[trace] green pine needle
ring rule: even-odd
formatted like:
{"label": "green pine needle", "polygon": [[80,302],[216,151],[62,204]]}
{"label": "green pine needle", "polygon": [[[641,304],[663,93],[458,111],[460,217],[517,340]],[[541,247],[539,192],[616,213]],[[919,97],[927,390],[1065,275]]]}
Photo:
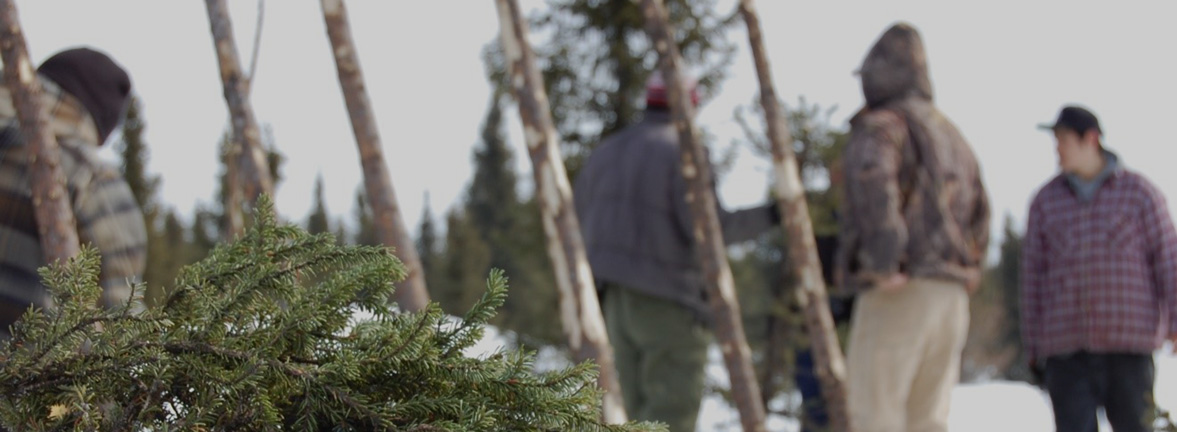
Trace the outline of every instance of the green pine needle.
{"label": "green pine needle", "polygon": [[458,324],[450,322],[435,303],[418,313],[399,313],[390,302],[395,283],[405,277],[404,265],[386,248],[338,246],[328,235],[311,236],[297,227],[278,224],[270,199],[259,199],[251,229],[239,241],[217,247],[208,258],[185,268],[159,307],[138,311],[145,286],[136,286],[134,300],[110,310],[99,308],[98,253],[89,247],[67,263],[41,270],[56,307],[49,312],[31,308],[12,328],[12,338],[0,345],[0,424],[15,430],[88,430],[121,431],[210,430],[599,431],[659,430],[647,424],[602,425],[595,367],[589,362],[546,374],[534,374],[532,353],[504,352],[475,360],[462,354],[482,338],[484,327],[507,298],[507,278],[498,270],[491,272],[485,293]]}

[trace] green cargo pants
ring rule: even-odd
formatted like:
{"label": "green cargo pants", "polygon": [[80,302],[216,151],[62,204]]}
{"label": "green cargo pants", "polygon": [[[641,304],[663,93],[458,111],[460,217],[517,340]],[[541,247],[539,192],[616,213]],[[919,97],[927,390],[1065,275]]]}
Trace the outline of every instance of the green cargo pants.
{"label": "green cargo pants", "polygon": [[694,432],[704,388],[704,371],[711,334],[697,319],[691,310],[675,302],[646,295],[618,285],[606,283],[604,295],[604,314],[609,337],[612,345],[627,413],[631,420],[667,422],[670,432]]}

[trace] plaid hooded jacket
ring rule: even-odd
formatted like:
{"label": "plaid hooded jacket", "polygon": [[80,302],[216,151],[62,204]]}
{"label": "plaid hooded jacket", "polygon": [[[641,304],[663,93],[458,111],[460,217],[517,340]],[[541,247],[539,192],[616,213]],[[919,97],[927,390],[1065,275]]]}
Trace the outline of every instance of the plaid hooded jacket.
{"label": "plaid hooded jacket", "polygon": [[[61,151],[61,167],[67,178],[67,191],[77,222],[79,238],[83,244],[92,244],[101,254],[100,283],[104,290],[103,303],[108,306],[124,302],[130,297],[132,286],[142,277],[146,262],[146,231],[141,211],[118,168],[100,159],[98,155],[99,133],[94,121],[80,102],[42,75],[43,103],[51,113],[50,126],[59,143]],[[31,155],[21,136],[15,111],[8,89],[0,86],[0,334],[31,306],[49,307],[51,302],[36,270],[45,264],[32,205],[29,174]]]}

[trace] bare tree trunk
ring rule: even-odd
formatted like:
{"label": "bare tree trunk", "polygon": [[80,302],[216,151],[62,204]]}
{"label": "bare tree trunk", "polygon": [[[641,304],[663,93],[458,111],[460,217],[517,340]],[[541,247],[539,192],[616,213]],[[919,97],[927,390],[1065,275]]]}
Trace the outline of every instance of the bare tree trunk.
{"label": "bare tree trunk", "polygon": [[241,149],[239,142],[231,135],[222,156],[226,171],[226,180],[224,185],[222,209],[225,224],[222,228],[221,239],[227,242],[241,237],[244,233],[244,223],[242,209],[242,203],[244,199],[242,193],[239,164]]}
{"label": "bare tree trunk", "polygon": [[556,273],[563,327],[577,361],[594,360],[600,367],[599,385],[605,392],[602,417],[609,423],[624,423],[626,418],[620,386],[606,329],[573,203],[572,190],[559,153],[559,144],[543,82],[532,51],[527,41],[528,29],[516,0],[496,0],[501,30],[501,42],[509,65],[512,87],[524,126],[550,258]]}
{"label": "bare tree trunk", "polygon": [[[241,158],[242,148],[239,140],[230,135],[230,141],[227,142],[222,156],[226,171],[225,191],[223,191],[223,201],[222,205],[224,220],[221,236],[223,241],[229,241],[241,237],[244,233],[244,218],[242,204],[244,200],[242,192],[240,170],[240,163],[233,163]],[[251,94],[253,79],[256,75],[258,58],[260,51],[260,43],[264,19],[264,0],[258,0],[258,14],[255,31],[254,42],[248,75],[244,78],[244,92],[247,96]]]}
{"label": "bare tree trunk", "polygon": [[642,9],[650,39],[660,58],[660,69],[667,87],[672,119],[678,131],[681,149],[682,173],[688,185],[687,199],[693,218],[693,233],[697,244],[715,323],[716,333],[730,377],[732,395],[741,417],[744,431],[764,431],[766,416],[743,327],[740,311],[716,209],[716,198],[711,187],[712,175],[698,132],[693,122],[694,108],[687,95],[686,84],[680,72],[682,61],[662,0],[642,0]]}
{"label": "bare tree trunk", "polygon": [[[224,0],[206,0],[211,30],[218,59],[223,87],[224,97],[228,105],[232,127],[232,142],[240,147],[240,151],[230,151],[238,154],[237,165],[240,183],[243,187],[244,196],[251,204],[255,202],[260,194],[264,193],[274,198],[273,180],[269,168],[265,151],[261,144],[259,127],[253,112],[248,91],[249,81],[242,72],[231,23]],[[225,208],[227,213],[233,209]]]}
{"label": "bare tree trunk", "polygon": [[787,262],[792,264],[800,288],[797,292],[799,303],[804,309],[805,320],[811,342],[814,363],[831,421],[831,431],[848,432],[852,430],[849,417],[845,384],[846,368],[831,316],[811,222],[786,117],[777,97],[771,75],[770,66],[763,42],[759,20],[752,0],[740,0],[740,11],[746,23],[752,52],[760,85],[760,98],[766,120],[776,174],[775,190],[781,212],[788,249]]}
{"label": "bare tree trunk", "polygon": [[343,0],[320,0],[328,34],[331,42],[338,74],[360,155],[366,191],[374,216],[375,228],[382,244],[395,248],[396,254],[406,266],[408,276],[399,286],[396,292],[396,300],[403,309],[410,311],[423,310],[430,301],[420,260],[401,214],[383,153],[382,146],[353,41],[345,7]]}
{"label": "bare tree trunk", "polygon": [[44,257],[47,263],[66,260],[78,254],[80,248],[75,219],[66,188],[66,177],[60,166],[60,148],[50,129],[48,115],[41,103],[42,89],[28,55],[26,42],[20,25],[15,3],[11,0],[0,0],[0,46],[4,67],[4,80],[11,92],[14,106],[17,112],[21,131],[31,152],[33,159],[30,174],[34,211]]}

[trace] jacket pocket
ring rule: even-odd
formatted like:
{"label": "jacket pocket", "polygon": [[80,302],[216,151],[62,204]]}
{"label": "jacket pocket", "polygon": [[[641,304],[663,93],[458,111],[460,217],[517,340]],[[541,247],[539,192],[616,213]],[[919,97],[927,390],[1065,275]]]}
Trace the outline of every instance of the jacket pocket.
{"label": "jacket pocket", "polygon": [[1048,225],[1045,230],[1046,242],[1049,251],[1056,256],[1065,257],[1071,256],[1075,251],[1077,242],[1076,235],[1070,231],[1067,224],[1054,223]]}
{"label": "jacket pocket", "polygon": [[1106,230],[1108,244],[1112,250],[1123,252],[1127,252],[1140,251],[1144,242],[1144,235],[1136,218],[1128,211],[1124,209],[1119,209],[1115,212],[1109,218]]}

